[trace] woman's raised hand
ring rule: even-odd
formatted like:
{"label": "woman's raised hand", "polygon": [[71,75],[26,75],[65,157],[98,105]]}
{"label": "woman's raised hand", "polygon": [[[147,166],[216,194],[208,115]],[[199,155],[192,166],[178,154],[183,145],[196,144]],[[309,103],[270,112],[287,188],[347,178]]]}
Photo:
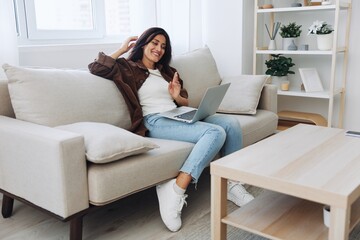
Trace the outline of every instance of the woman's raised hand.
{"label": "woman's raised hand", "polygon": [[135,43],[138,38],[137,36],[131,36],[124,40],[124,41],[119,49],[110,55],[112,58],[116,59],[122,55],[127,52],[134,47]]}
{"label": "woman's raised hand", "polygon": [[172,97],[176,102],[179,106],[188,106],[189,103],[187,98],[182,97],[180,94],[181,89],[181,85],[179,80],[179,76],[177,72],[175,72],[174,76],[171,82],[169,82],[169,84],[168,88],[169,92]]}
{"label": "woman's raised hand", "polygon": [[168,89],[170,94],[175,101],[179,98],[181,87],[181,85],[179,81],[179,77],[177,72],[175,72],[174,76],[171,82],[169,82],[169,84]]}
{"label": "woman's raised hand", "polygon": [[125,40],[124,41],[121,46],[120,49],[122,49],[124,52],[125,53],[129,51],[130,49],[134,47],[135,43],[138,38],[137,36],[132,36],[130,37],[129,37]]}

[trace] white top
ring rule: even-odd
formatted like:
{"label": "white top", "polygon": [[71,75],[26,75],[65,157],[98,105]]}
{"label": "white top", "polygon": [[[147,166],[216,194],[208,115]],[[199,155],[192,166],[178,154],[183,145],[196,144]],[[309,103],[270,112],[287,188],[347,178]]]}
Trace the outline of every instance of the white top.
{"label": "white top", "polygon": [[168,87],[169,83],[162,77],[159,70],[148,69],[150,73],[149,77],[146,80],[141,87],[138,92],[140,103],[142,107],[143,115],[146,116],[146,115],[171,110],[177,107],[168,91]]}

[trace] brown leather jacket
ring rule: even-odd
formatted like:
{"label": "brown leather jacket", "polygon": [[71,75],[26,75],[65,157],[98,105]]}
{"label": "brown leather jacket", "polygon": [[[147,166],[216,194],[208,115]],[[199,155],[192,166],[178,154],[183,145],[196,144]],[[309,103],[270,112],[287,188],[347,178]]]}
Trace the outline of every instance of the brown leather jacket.
{"label": "brown leather jacket", "polygon": [[[100,52],[97,59],[93,62],[89,64],[88,68],[92,74],[114,81],[123,96],[128,108],[130,115],[132,124],[130,130],[131,131],[144,137],[147,130],[143,123],[143,114],[138,95],[138,91],[149,75],[149,71],[143,64],[141,60],[135,62],[122,58],[115,59]],[[157,68],[163,77],[167,82],[171,81],[176,71],[174,68],[160,65],[162,64],[157,64]],[[180,78],[181,88],[181,97],[187,98],[188,96],[187,92],[183,87],[183,82]]]}

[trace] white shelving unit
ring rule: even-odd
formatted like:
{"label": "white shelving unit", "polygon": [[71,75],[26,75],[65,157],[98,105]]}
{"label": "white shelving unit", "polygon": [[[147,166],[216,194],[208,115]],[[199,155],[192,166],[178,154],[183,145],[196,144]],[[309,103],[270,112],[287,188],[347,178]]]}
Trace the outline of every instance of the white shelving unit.
{"label": "white shelving unit", "polygon": [[[258,56],[270,56],[270,54],[282,54],[285,56],[289,56],[293,55],[299,58],[303,58],[320,57],[330,59],[330,64],[327,68],[329,72],[329,78],[325,80],[324,92],[307,92],[303,91],[299,88],[288,91],[278,91],[279,96],[297,97],[321,99],[326,99],[328,104],[327,115],[328,128],[333,126],[333,117],[338,117],[338,123],[336,127],[342,127],[343,123],[343,117],[345,101],[346,80],[346,76],[348,52],[348,47],[351,11],[351,0],[333,0],[331,5],[293,7],[272,8],[268,9],[262,9],[258,7],[266,1],[255,0],[254,23],[254,39],[253,62],[253,74],[262,74],[266,71],[265,67],[264,58],[260,61]],[[332,25],[334,29],[334,37],[332,50],[326,51],[316,50],[316,48],[312,48],[307,51],[270,50],[260,44],[261,37],[259,33],[263,26],[259,19],[269,19],[268,23],[271,27],[279,15],[284,15],[290,23],[295,15],[297,20],[302,19],[301,15],[305,15],[304,20],[309,21],[309,15],[314,19],[312,21],[318,20],[316,15],[324,12],[330,16],[332,21]],[[345,22],[340,26],[345,26],[344,34],[342,34],[343,40],[340,47],[339,34],[340,15],[345,15]],[[340,102],[338,104],[339,108],[337,112],[339,116],[334,116],[335,112],[334,110],[335,100]],[[307,26],[303,25],[302,30],[303,34],[307,34]],[[264,67],[263,72],[259,73],[259,68],[260,64]],[[295,1],[292,0],[283,0],[289,2],[289,6]],[[340,68],[341,74],[336,73]],[[341,54],[342,61],[338,60]],[[297,24],[302,24],[302,23],[296,20]],[[298,65],[297,67],[302,67]]]}

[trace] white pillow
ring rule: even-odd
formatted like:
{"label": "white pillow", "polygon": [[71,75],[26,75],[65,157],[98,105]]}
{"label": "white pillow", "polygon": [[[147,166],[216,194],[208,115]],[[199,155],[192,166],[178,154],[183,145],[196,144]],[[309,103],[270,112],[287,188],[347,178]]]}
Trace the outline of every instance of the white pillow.
{"label": "white pillow", "polygon": [[160,147],[153,143],[148,139],[130,132],[126,130],[106,123],[86,122],[77,123],[59,126],[57,128],[81,134],[84,136],[86,156],[89,161],[96,163],[106,163],[118,160],[128,156],[142,153]]}
{"label": "white pillow", "polygon": [[242,76],[224,78],[221,84],[229,83],[230,81],[231,84],[222,102],[219,107],[218,112],[224,113],[241,114],[256,114],[257,107],[259,102],[262,90],[266,82],[269,77],[268,75],[240,75]]}
{"label": "white pillow", "polygon": [[131,125],[130,116],[125,102],[114,82],[94,75],[87,71],[66,69],[42,68],[31,68],[17,67],[4,64],[3,67],[8,78],[8,84],[11,101],[17,119],[35,123],[52,127],[62,125],[78,122],[101,122],[111,124],[125,129],[129,129]]}
{"label": "white pillow", "polygon": [[189,98],[189,106],[194,107],[198,107],[199,104],[208,87],[216,86],[220,84],[221,80],[214,58],[208,47],[203,47],[181,55],[174,56],[172,62],[169,64],[173,67],[179,72],[181,78],[184,82],[184,86],[188,92]]}

